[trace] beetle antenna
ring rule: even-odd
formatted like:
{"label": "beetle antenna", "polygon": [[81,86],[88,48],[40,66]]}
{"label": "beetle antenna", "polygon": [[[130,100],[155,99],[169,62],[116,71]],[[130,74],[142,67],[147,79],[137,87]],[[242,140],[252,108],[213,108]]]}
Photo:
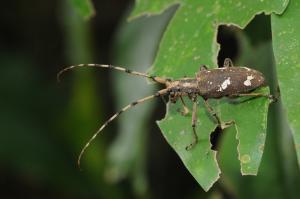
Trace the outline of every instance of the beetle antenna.
{"label": "beetle antenna", "polygon": [[116,113],[107,120],[97,131],[88,141],[82,149],[78,157],[78,159],[77,163],[79,168],[80,168],[80,165],[82,156],[87,148],[88,148],[90,144],[97,136],[105,127],[122,113],[135,106],[146,101],[154,98],[157,97],[165,95],[168,93],[168,89],[163,89],[159,91],[156,94],[145,97],[129,104],[123,108],[118,112]]}
{"label": "beetle antenna", "polygon": [[162,84],[165,84],[170,81],[170,80],[159,77],[158,77],[151,75],[147,75],[149,74],[139,72],[126,69],[122,67],[109,65],[95,64],[78,64],[80,65],[75,65],[67,67],[58,72],[57,77],[57,81],[60,82],[60,78],[63,73],[67,71],[75,68],[84,67],[92,67],[109,68],[113,69],[127,73],[131,75],[145,77],[150,79],[154,81],[155,82]]}

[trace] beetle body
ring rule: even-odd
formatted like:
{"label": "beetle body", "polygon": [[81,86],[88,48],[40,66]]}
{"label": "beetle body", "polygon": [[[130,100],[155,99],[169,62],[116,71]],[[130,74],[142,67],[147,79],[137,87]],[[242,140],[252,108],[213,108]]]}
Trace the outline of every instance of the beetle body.
{"label": "beetle body", "polygon": [[197,95],[201,96],[206,99],[211,98],[218,98],[239,94],[248,93],[258,88],[266,85],[264,77],[262,73],[256,70],[250,68],[244,67],[223,67],[225,68],[207,69],[203,68],[197,73],[195,78],[184,78],[170,82],[170,84],[167,84],[167,89],[169,90],[169,94],[171,102],[175,102],[179,96],[192,96]]}
{"label": "beetle body", "polygon": [[[233,97],[243,96],[264,97],[275,100],[273,96],[261,93],[253,93],[252,91],[258,88],[266,85],[265,79],[262,73],[253,69],[245,67],[233,67],[232,61],[229,58],[225,59],[223,68],[207,69],[205,65],[201,66],[200,71],[196,73],[196,76],[191,78],[183,78],[176,80],[167,79],[162,77],[158,77],[135,71],[132,71],[118,66],[95,64],[81,64],[68,67],[60,71],[57,76],[58,80],[61,74],[68,70],[78,67],[97,67],[113,69],[137,76],[146,77],[158,83],[163,84],[167,87],[160,90],[154,94],[140,99],[129,104],[116,113],[107,120],[90,139],[83,148],[78,158],[78,165],[80,165],[80,160],[84,152],[88,147],[89,145],[105,127],[122,113],[139,104],[154,98],[159,97],[168,96],[171,102],[175,103],[179,99],[181,100],[184,110],[180,112],[184,115],[186,115],[190,112],[187,106],[186,106],[182,97],[187,96],[193,101],[192,118],[192,128],[194,137],[193,142],[186,147],[187,150],[192,148],[198,141],[198,137],[196,131],[196,127],[197,97],[199,96],[204,99],[204,105],[206,106],[207,110],[215,119],[218,125],[223,128],[223,123],[211,106],[209,105],[208,100],[210,98]],[[225,122],[225,127],[232,124],[232,122]]]}
{"label": "beetle body", "polygon": [[196,78],[198,83],[199,95],[205,98],[218,98],[226,96],[229,96],[233,94],[248,93],[260,87],[265,86],[265,79],[262,73],[256,70],[245,67],[227,67],[223,68],[219,68],[210,70],[202,70],[196,74]]}

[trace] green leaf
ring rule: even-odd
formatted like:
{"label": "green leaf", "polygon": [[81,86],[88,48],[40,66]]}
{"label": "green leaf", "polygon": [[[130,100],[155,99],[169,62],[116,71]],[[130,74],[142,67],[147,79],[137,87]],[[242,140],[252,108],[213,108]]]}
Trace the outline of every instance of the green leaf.
{"label": "green leaf", "polygon": [[[230,103],[230,100],[226,99],[221,101],[222,105],[221,112],[223,121],[228,121],[234,119],[237,134],[237,138],[239,141],[238,148],[238,152],[239,158],[241,165],[241,171],[243,175],[256,175],[258,170],[262,155],[266,136],[267,120],[267,113],[269,102],[266,98],[261,97],[254,100],[249,100],[249,98],[241,98],[239,103]],[[264,93],[269,93],[268,87],[267,89],[266,87],[255,92]]]}
{"label": "green leaf", "polygon": [[86,19],[88,19],[94,16],[95,15],[95,11],[92,3],[91,0],[71,0],[71,2],[76,11],[83,17]]}
{"label": "green leaf", "polygon": [[300,110],[299,112],[300,104],[300,92],[299,88],[300,82],[299,75],[300,77],[300,34],[299,36],[300,28],[299,18],[300,16],[300,2],[295,0],[291,0],[290,4],[286,11],[285,11],[283,15],[272,15],[272,23],[273,45],[276,63],[277,65],[278,79],[280,87],[282,101],[287,114],[291,129],[293,134],[295,147],[297,153],[298,161],[299,166],[300,164]]}
{"label": "green leaf", "polygon": [[[145,15],[158,14],[171,5],[179,4],[177,10],[169,24],[163,37],[153,66],[150,73],[163,77],[180,78],[187,76],[194,77],[199,68],[199,64],[206,64],[210,68],[217,67],[217,57],[219,46],[216,42],[216,38],[218,26],[222,24],[232,24],[244,28],[254,16],[256,14],[263,12],[268,14],[273,12],[278,13],[282,13],[288,2],[287,0],[278,0],[266,1],[262,0],[250,1],[243,0],[237,1],[230,1],[220,0],[216,1],[206,0],[200,1],[196,0],[158,1],[142,1],[138,1],[131,17],[136,17],[140,15]],[[220,171],[216,159],[216,152],[210,149],[210,133],[217,127],[215,122],[206,110],[201,99],[200,99],[197,114],[197,131],[199,138],[199,142],[191,151],[186,151],[185,147],[192,142],[191,116],[183,117],[176,110],[182,106],[178,103],[174,105],[169,105],[166,118],[158,123],[164,135],[170,144],[179,155],[185,165],[201,186],[207,191],[219,177]],[[257,173],[262,154],[265,139],[266,123],[266,118],[269,101],[264,98],[260,98],[242,103],[232,103],[226,99],[222,100],[210,100],[216,112],[221,117],[223,121],[229,121],[234,120],[236,125],[237,135],[239,139],[239,158],[241,162],[241,170],[244,175],[248,174],[252,175]],[[268,93],[268,89],[262,89],[261,92]],[[191,107],[190,102],[187,106]]]}
{"label": "green leaf", "polygon": [[134,10],[132,11],[130,19],[132,19],[138,17],[142,15],[148,15],[159,14],[169,7],[180,2],[181,1],[167,0],[162,1],[156,0],[149,1],[145,0],[136,0],[136,5]]}
{"label": "green leaf", "polygon": [[[158,122],[160,128],[169,144],[171,145],[181,158],[186,167],[191,173],[201,186],[207,191],[219,177],[220,171],[217,164],[216,155],[216,151],[211,150],[210,138],[210,134],[216,127],[215,123],[211,121],[205,109],[201,108],[197,111],[198,119],[196,129],[198,133],[199,143],[190,150],[186,150],[185,147],[192,143],[193,137],[191,125],[191,116],[183,116],[176,110],[182,108],[180,103],[174,104],[168,104],[167,114],[163,120]],[[198,107],[204,107],[203,100],[199,100],[199,104]],[[187,101],[187,106],[190,107],[192,106],[190,101]]]}
{"label": "green leaf", "polygon": [[[216,66],[216,57],[219,48],[215,40],[215,36],[217,32],[218,25],[223,24],[234,24],[243,28],[253,18],[255,14],[263,12],[268,13],[274,12],[281,13],[284,9],[288,2],[287,0],[281,0],[263,1],[259,0],[253,1],[242,0],[237,2],[235,1],[227,1],[223,0],[215,1],[206,0],[202,1],[195,0],[185,1],[169,1],[170,4],[180,4],[163,37],[152,71],[157,75],[179,78],[185,75],[192,76],[198,70],[201,63],[205,63],[211,67]],[[168,4],[164,1],[159,1],[138,1],[134,11],[134,16],[138,16],[144,14],[154,14],[165,9]],[[146,9],[148,5],[149,10]]]}
{"label": "green leaf", "polygon": [[[276,199],[289,197],[290,198],[296,198],[299,193],[299,173],[296,161],[295,153],[293,153],[293,146],[290,132],[286,124],[287,124],[286,119],[282,113],[282,107],[280,101],[270,106],[269,113],[266,143],[265,144],[263,158],[259,170],[259,174],[255,178],[251,177],[242,177],[237,170],[239,165],[236,159],[237,154],[236,149],[236,141],[234,138],[234,128],[228,128],[222,134],[219,152],[220,164],[223,174],[222,179],[226,179],[222,181],[227,190],[231,190],[231,192],[236,193],[236,198],[241,198],[245,199],[249,198],[269,198]],[[244,43],[244,48],[242,45],[240,60],[242,62],[247,62],[246,60],[255,63],[256,66],[263,66],[268,67],[275,64],[273,54],[272,42],[269,40],[256,44],[245,42],[246,37],[240,37],[245,41],[241,41],[238,43]],[[261,18],[252,24],[252,27],[259,28],[259,24],[263,23],[262,26],[268,26],[270,21],[266,21]],[[271,75],[271,70],[267,71]],[[262,18],[270,18],[265,16]],[[270,192],[265,190],[273,190]],[[268,35],[272,33],[269,31]],[[258,57],[260,59],[254,59]]]}

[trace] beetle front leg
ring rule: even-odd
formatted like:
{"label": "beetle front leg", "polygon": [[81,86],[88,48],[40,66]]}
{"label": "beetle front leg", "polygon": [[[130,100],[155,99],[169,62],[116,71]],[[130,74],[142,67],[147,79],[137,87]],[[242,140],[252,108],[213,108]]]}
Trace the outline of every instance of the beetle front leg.
{"label": "beetle front leg", "polygon": [[166,104],[167,104],[167,102],[165,98],[163,97],[165,96],[161,96],[162,101]]}
{"label": "beetle front leg", "polygon": [[169,96],[169,101],[172,103],[176,103],[177,102],[178,96],[173,92],[171,92]]}
{"label": "beetle front leg", "polygon": [[186,116],[189,112],[189,110],[184,101],[182,97],[183,96],[180,96],[180,100],[181,100],[183,106],[183,110],[179,110],[180,113],[184,116]]}
{"label": "beetle front leg", "polygon": [[193,142],[191,143],[187,146],[186,145],[186,150],[190,150],[191,149],[196,145],[198,141],[198,137],[196,131],[196,127],[197,117],[196,112],[197,114],[197,102],[195,97],[193,100],[192,120],[192,124],[193,134]]}

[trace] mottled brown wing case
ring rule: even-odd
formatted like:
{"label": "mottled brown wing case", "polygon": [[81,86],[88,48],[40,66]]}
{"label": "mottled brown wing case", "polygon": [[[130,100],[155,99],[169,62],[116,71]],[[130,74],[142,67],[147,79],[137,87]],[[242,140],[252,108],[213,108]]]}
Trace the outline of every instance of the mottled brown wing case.
{"label": "mottled brown wing case", "polygon": [[229,67],[225,68],[221,68],[208,70],[203,70],[197,73],[196,78],[198,82],[199,94],[205,98],[219,98],[225,96],[229,96],[234,94],[243,93],[247,93],[255,89],[265,85],[265,79],[262,73],[253,69],[248,68],[244,67]]}

